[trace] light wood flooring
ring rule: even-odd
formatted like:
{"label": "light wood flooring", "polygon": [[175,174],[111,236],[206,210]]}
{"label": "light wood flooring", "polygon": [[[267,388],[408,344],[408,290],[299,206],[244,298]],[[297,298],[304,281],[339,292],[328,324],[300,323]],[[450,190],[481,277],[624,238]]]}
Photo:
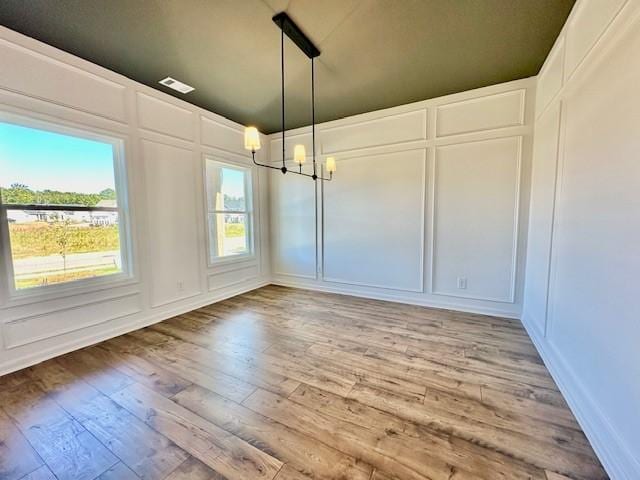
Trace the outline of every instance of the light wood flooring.
{"label": "light wood flooring", "polygon": [[276,480],[336,479],[340,480],[585,479],[608,478],[519,322],[506,319],[271,286],[262,288],[0,378],[0,479],[65,479]]}

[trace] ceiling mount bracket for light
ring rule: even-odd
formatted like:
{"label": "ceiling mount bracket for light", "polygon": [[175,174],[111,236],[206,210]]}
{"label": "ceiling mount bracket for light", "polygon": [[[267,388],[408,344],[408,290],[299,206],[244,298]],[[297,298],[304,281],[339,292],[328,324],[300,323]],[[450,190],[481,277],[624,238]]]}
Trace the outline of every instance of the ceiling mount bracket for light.
{"label": "ceiling mount bracket for light", "polygon": [[312,59],[319,56],[321,52],[293,21],[287,14],[286,12],[282,12],[275,15],[272,19],[279,27],[298,47],[308,58]]}
{"label": "ceiling mount bracket for light", "polygon": [[[331,181],[336,168],[335,158],[327,157],[325,167],[329,174],[328,178],[318,175],[316,157],[315,130],[315,78],[314,59],[320,55],[320,51],[284,11],[271,18],[281,31],[281,112],[282,134],[282,167],[258,163],[255,158],[256,151],[260,148],[260,136],[258,130],[254,127],[245,127],[245,149],[251,150],[254,165],[280,170],[284,175],[288,172],[309,177],[315,181],[319,179],[325,181]],[[313,170],[312,174],[303,173],[302,166],[306,158],[305,145],[295,145],[294,152],[294,161],[298,164],[299,170],[297,171],[287,168],[286,164],[285,141],[285,86],[284,37],[285,33],[311,61],[311,95],[312,125],[312,162]]]}

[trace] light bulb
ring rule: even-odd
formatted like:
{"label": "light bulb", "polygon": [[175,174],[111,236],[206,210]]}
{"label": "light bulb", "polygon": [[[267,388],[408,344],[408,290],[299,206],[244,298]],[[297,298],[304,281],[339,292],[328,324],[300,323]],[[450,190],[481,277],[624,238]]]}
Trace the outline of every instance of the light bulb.
{"label": "light bulb", "polygon": [[260,141],[260,137],[257,128],[253,127],[246,127],[244,137],[245,149],[255,152],[261,148]]}
{"label": "light bulb", "polygon": [[304,145],[300,144],[294,146],[294,160],[296,164],[302,165],[305,163],[306,157],[306,153]]}
{"label": "light bulb", "polygon": [[329,173],[333,173],[336,172],[336,161],[334,157],[328,157],[326,160],[326,169]]}

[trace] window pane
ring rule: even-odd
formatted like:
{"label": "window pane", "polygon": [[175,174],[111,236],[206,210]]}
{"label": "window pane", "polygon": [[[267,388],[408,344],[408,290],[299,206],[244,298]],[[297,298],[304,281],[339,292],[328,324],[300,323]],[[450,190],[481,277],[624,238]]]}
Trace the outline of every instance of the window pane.
{"label": "window pane", "polygon": [[[0,122],[0,194],[6,209],[15,287],[18,290],[122,272],[121,242],[118,219],[113,144]],[[22,208],[10,208],[21,204]]]}
{"label": "window pane", "polygon": [[247,224],[247,216],[244,214],[232,214],[218,213],[216,214],[209,214],[210,242],[212,259],[220,257],[243,254],[249,252]]}
{"label": "window pane", "polygon": [[222,167],[222,190],[224,202],[224,206],[223,210],[240,211],[246,211],[245,192],[245,175],[244,171]]}
{"label": "window pane", "polygon": [[26,212],[19,210],[8,209],[9,228],[15,288],[22,289],[117,273],[122,271],[117,212],[104,212],[94,213],[84,212],[39,210]]}
{"label": "window pane", "polygon": [[209,160],[206,167],[208,208],[209,212],[220,211],[246,211],[245,187],[246,175],[244,171],[240,169],[236,169],[224,166],[214,161]]}

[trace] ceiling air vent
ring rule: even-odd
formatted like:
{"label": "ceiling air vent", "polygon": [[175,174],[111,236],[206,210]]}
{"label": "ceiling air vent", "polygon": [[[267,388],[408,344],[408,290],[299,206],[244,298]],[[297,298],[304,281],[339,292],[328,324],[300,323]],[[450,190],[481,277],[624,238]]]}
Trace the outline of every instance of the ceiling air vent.
{"label": "ceiling air vent", "polygon": [[159,83],[170,88],[182,93],[188,93],[196,89],[186,84],[176,80],[170,77],[166,77],[166,78],[160,81]]}

